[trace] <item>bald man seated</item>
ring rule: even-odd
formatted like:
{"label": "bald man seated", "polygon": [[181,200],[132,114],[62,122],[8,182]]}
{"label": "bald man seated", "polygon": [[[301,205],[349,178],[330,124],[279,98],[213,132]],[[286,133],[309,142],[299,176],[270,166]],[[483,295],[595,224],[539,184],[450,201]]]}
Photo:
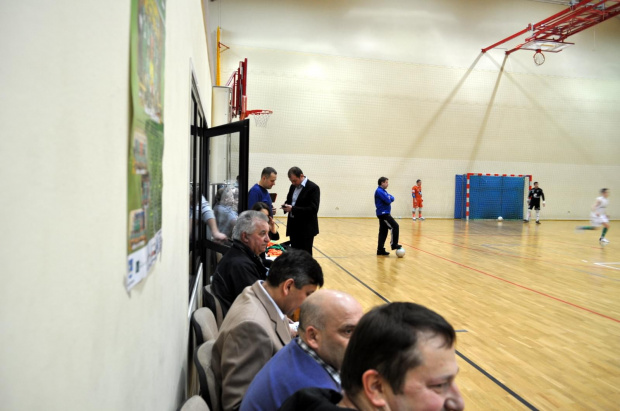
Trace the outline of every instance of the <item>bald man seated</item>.
{"label": "bald man seated", "polygon": [[456,334],[454,328],[439,314],[421,305],[405,302],[395,302],[373,308],[361,318],[348,344],[342,364],[342,392],[319,388],[305,388],[298,391],[283,403],[278,411],[302,411],[381,410],[404,411],[418,410],[437,411],[459,411],[464,409],[465,404],[455,380],[459,369],[455,353]]}
{"label": "bald man seated", "polygon": [[284,347],[260,370],[251,383],[241,405],[241,411],[264,410],[277,410],[287,398],[300,389],[310,387],[324,388],[340,391],[340,377],[339,373],[349,339],[363,313],[361,305],[351,296],[343,292],[332,290],[320,290],[308,297],[300,308],[299,336]]}

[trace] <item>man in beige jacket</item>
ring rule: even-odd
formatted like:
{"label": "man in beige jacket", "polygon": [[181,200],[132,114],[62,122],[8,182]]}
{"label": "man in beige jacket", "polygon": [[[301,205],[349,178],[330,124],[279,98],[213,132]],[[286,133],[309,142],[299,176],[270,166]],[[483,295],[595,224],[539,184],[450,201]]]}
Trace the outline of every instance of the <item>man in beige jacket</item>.
{"label": "man in beige jacket", "polygon": [[219,335],[213,348],[212,361],[212,368],[216,379],[222,388],[221,404],[223,410],[235,410],[239,408],[246,391],[254,377],[273,355],[292,340],[287,315],[291,315],[303,302],[311,294],[319,287],[323,285],[323,274],[320,265],[305,251],[291,249],[276,259],[272,266],[266,281],[258,281],[248,288],[235,300],[221,326]]}

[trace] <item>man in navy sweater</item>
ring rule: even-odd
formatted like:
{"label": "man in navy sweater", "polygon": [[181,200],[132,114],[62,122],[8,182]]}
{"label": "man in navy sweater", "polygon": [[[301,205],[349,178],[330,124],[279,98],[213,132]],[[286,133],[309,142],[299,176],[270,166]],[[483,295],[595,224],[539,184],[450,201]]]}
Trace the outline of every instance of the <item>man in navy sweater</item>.
{"label": "man in navy sweater", "polygon": [[390,255],[384,248],[384,246],[387,236],[388,230],[391,230],[391,248],[393,251],[402,247],[398,242],[399,236],[399,224],[391,217],[391,203],[394,202],[394,197],[386,191],[389,185],[389,179],[386,177],[380,177],[378,180],[378,186],[374,194],[376,209],[376,215],[379,220],[380,224],[378,239],[377,255],[384,256]]}
{"label": "man in navy sweater", "polygon": [[300,389],[309,387],[328,388],[340,392],[340,377],[339,373],[349,339],[363,313],[361,305],[351,296],[343,292],[331,290],[320,290],[308,297],[300,309],[299,337],[290,342],[273,357],[254,378],[243,399],[240,411],[263,410],[277,410],[286,399]]}
{"label": "man in navy sweater", "polygon": [[277,176],[277,171],[271,167],[266,167],[262,170],[260,181],[253,186],[249,191],[248,196],[248,209],[252,209],[257,202],[264,202],[269,206],[270,216],[274,216],[276,211],[272,204],[271,196],[268,191],[276,184]]}

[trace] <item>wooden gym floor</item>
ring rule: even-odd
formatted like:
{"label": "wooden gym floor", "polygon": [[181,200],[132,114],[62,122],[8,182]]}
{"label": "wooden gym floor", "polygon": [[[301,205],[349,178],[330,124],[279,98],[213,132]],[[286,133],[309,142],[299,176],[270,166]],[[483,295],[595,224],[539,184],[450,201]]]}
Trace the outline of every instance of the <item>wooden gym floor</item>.
{"label": "wooden gym floor", "polygon": [[[388,301],[410,301],[425,305],[443,315],[457,330],[457,352],[460,371],[457,381],[469,410],[570,409],[614,410],[620,407],[620,223],[612,222],[608,235],[609,245],[602,247],[598,242],[600,231],[574,231],[579,222],[543,221],[541,225],[519,221],[472,221],[429,219],[423,222],[400,219],[400,241],[406,251],[404,258],[397,258],[393,252],[387,257],[376,257],[378,219],[321,218],[320,233],[315,240],[314,257],[321,263],[326,279],[325,287],[349,292],[357,298],[366,310]],[[284,234],[286,219],[280,217],[280,233]]]}

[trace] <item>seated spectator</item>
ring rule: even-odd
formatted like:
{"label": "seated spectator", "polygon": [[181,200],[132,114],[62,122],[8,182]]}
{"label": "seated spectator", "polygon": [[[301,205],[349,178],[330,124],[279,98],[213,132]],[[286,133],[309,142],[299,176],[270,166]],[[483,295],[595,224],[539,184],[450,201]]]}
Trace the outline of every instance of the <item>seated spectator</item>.
{"label": "seated spectator", "polygon": [[277,225],[273,218],[270,214],[270,208],[266,203],[262,202],[257,202],[252,206],[252,210],[259,211],[268,216],[269,220],[269,237],[271,241],[277,241],[281,238],[277,230]]}
{"label": "seated spectator", "polygon": [[212,368],[216,379],[221,382],[222,392],[221,404],[223,410],[234,410],[238,409],[250,383],[263,366],[282,348],[292,340],[287,315],[291,314],[319,287],[323,285],[323,273],[319,264],[306,251],[292,250],[277,258],[266,281],[258,281],[245,289],[232,305],[220,328],[220,333],[213,347]]}
{"label": "seated spectator", "polygon": [[[280,239],[279,234],[277,230],[277,226],[272,216],[269,215],[269,207],[266,203],[262,202],[256,202],[252,208],[253,210],[261,212],[266,215],[269,219],[269,237],[271,241],[276,241]],[[272,259],[268,259],[267,252],[260,254],[263,265],[269,270],[272,263]]]}
{"label": "seated spectator", "polygon": [[340,377],[339,373],[349,339],[363,312],[361,305],[351,296],[343,292],[331,290],[321,290],[311,295],[300,307],[299,336],[277,353],[258,373],[250,385],[241,405],[241,411],[262,410],[266,411],[278,409],[286,399],[300,389],[308,387],[328,388],[340,392]]}
{"label": "seated spectator", "polygon": [[226,235],[228,239],[233,237],[233,229],[238,217],[237,211],[233,208],[234,200],[232,189],[226,186],[217,191],[215,198],[215,203],[213,210],[219,231]]}
{"label": "seated spectator", "polygon": [[464,410],[464,402],[455,381],[458,370],[455,354],[456,335],[452,326],[440,315],[420,305],[409,303],[398,302],[376,307],[361,318],[351,338],[345,354],[341,372],[343,395],[333,390],[316,388],[302,389],[289,398],[279,410],[338,410],[342,409],[369,410],[387,409],[392,410]]}
{"label": "seated spectator", "polygon": [[259,256],[265,252],[269,239],[267,234],[268,230],[268,218],[260,212],[249,210],[240,214],[233,230],[233,245],[217,265],[213,276],[212,287],[212,292],[219,300],[225,315],[237,296],[242,292],[244,288],[253,284],[258,280],[265,280],[267,271]]}

